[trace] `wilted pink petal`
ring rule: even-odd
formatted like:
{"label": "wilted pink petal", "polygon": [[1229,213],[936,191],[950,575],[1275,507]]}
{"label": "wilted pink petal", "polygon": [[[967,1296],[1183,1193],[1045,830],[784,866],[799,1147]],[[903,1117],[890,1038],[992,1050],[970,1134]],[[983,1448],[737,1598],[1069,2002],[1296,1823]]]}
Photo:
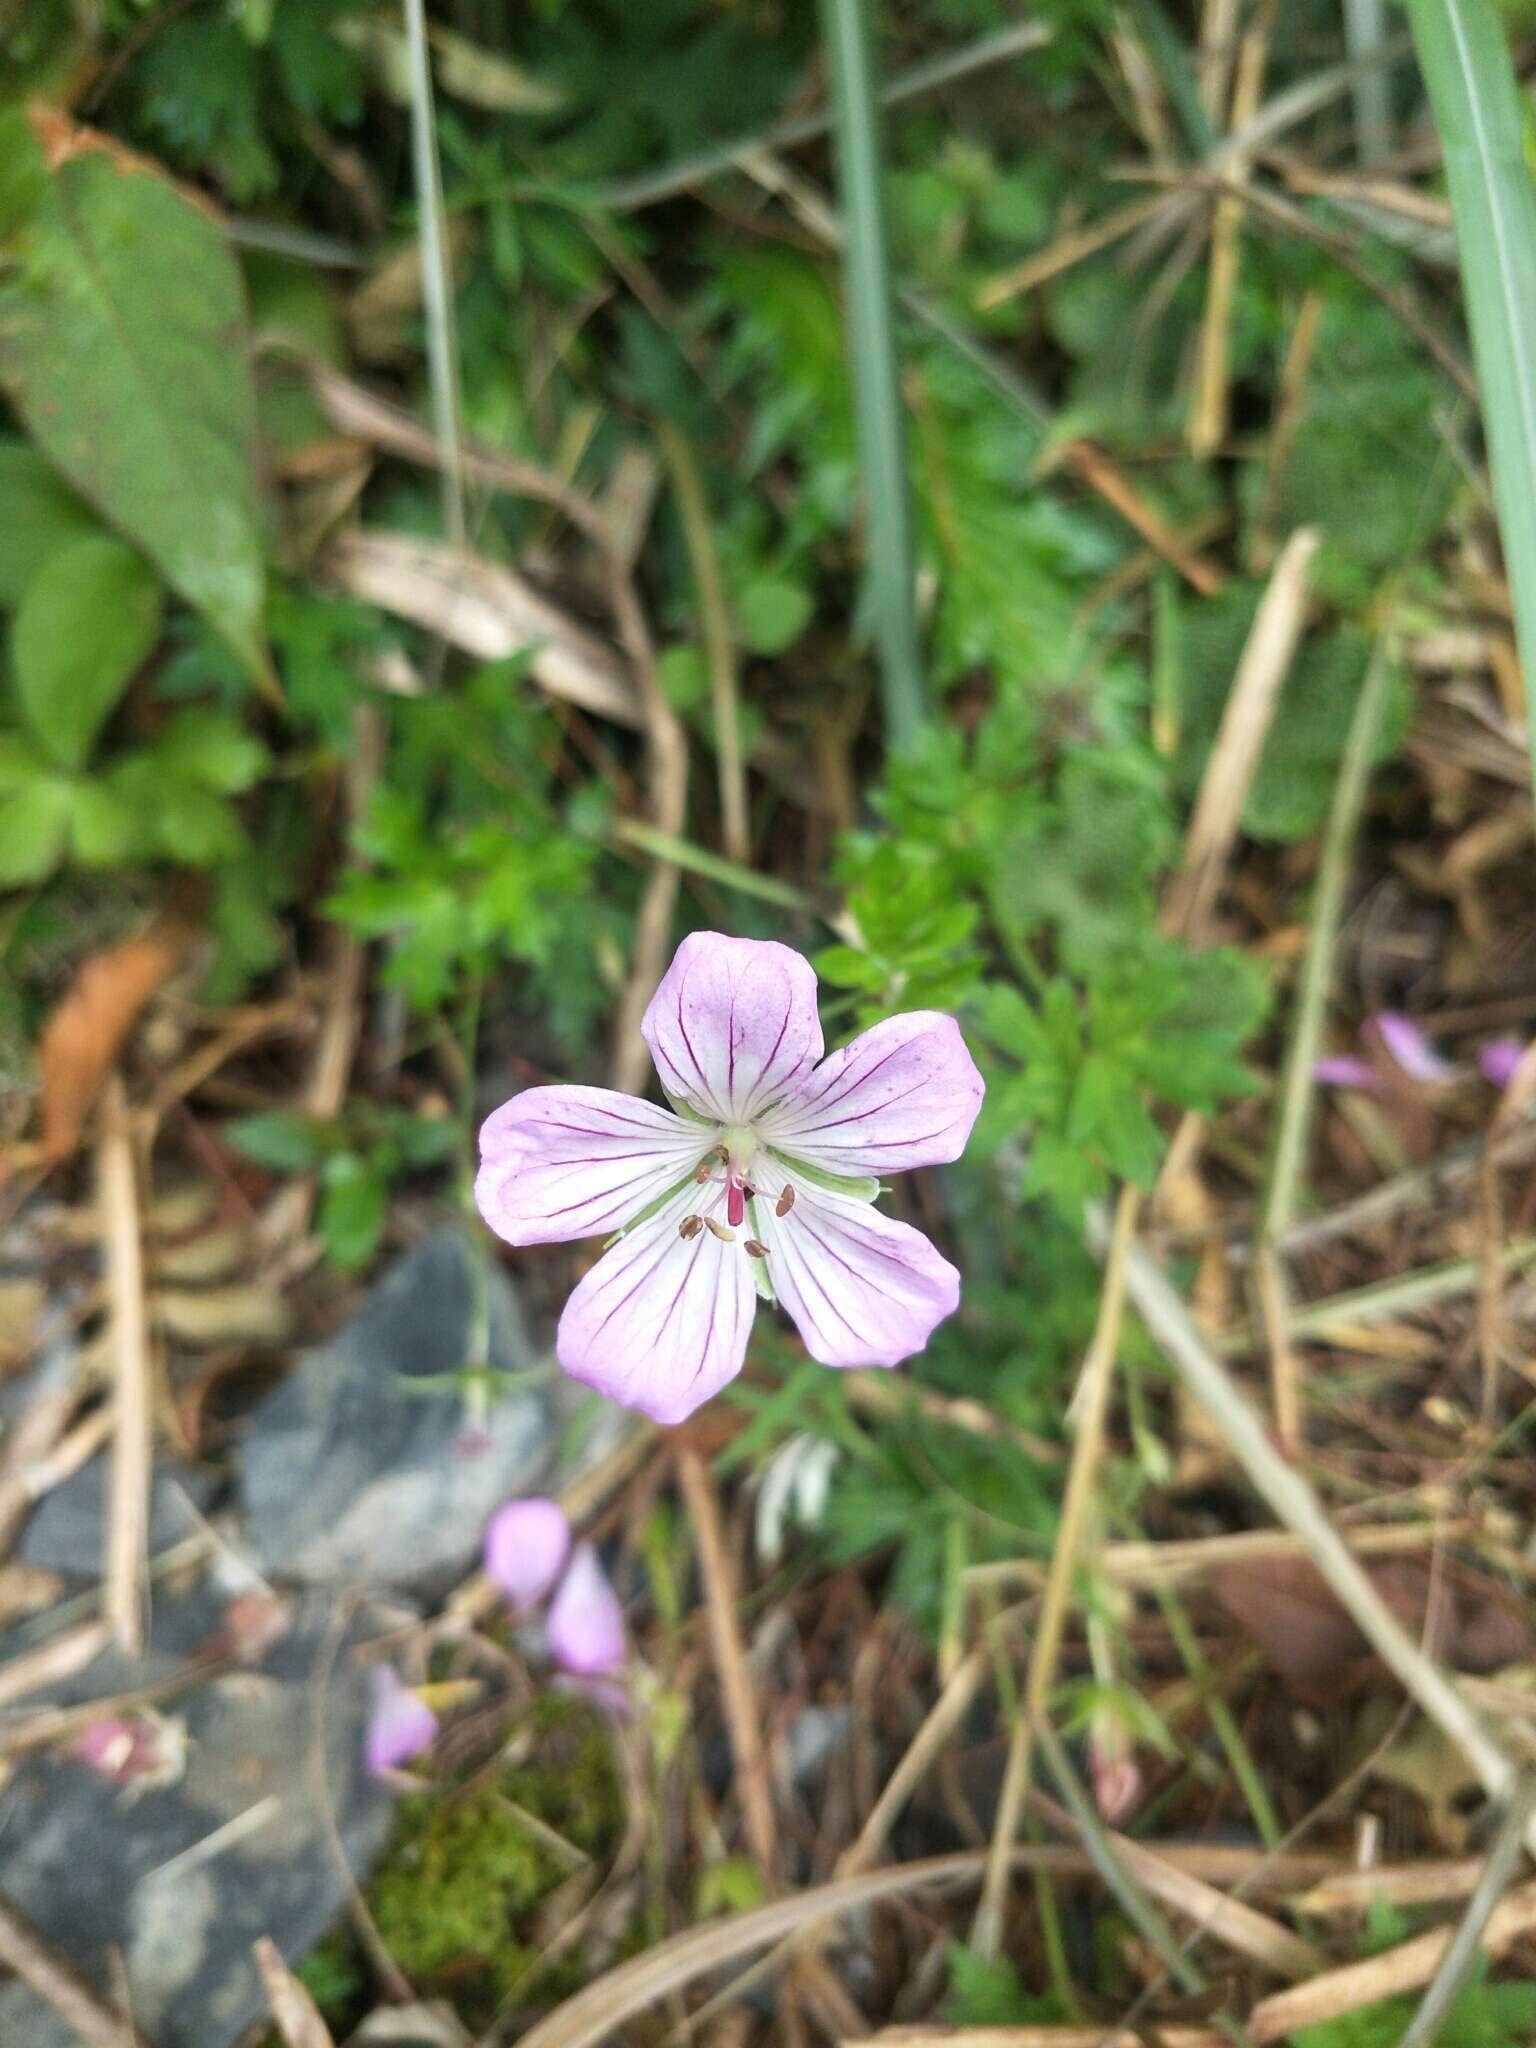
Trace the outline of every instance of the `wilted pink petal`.
{"label": "wilted pink petal", "polygon": [[1387,1011],[1368,1021],[1366,1029],[1377,1034],[1395,1062],[1409,1078],[1424,1084],[1442,1084],[1455,1079],[1458,1071],[1437,1052],[1420,1026],[1404,1014]]}
{"label": "wilted pink petal", "polygon": [[1090,1733],[1087,1748],[1090,1779],[1097,1811],[1109,1825],[1116,1825],[1130,1815],[1140,1798],[1142,1790],[1142,1775],[1132,1749],[1122,1740],[1099,1744]]}
{"label": "wilted pink petal", "polygon": [[1321,1056],[1313,1065],[1314,1078],[1321,1084],[1357,1089],[1376,1090],[1381,1087],[1381,1078],[1375,1067],[1366,1059],[1346,1054]]}
{"label": "wilted pink petal", "polygon": [[571,1530],[564,1512],[554,1500],[537,1497],[509,1502],[491,1518],[484,1537],[484,1571],[514,1611],[527,1608],[544,1599],[554,1587],[571,1551]]}
{"label": "wilted pink petal", "polygon": [[241,1664],[257,1664],[291,1629],[296,1609],[293,1599],[254,1587],[232,1597],[226,1604],[223,1616],[222,1647]]}
{"label": "wilted pink petal", "polygon": [[[892,1365],[918,1351],[958,1302],[958,1274],[920,1234],[874,1210],[880,1175],[958,1157],[978,1113],[984,1086],[953,1019],[933,1011],[888,1019],[824,1061],[814,976],[806,960],[782,945],[698,932],[682,943],[640,1027],[676,1113],[601,1088],[532,1089],[499,1108],[485,1124],[476,1199],[491,1228],[516,1245],[612,1233],[617,1237],[572,1293],[557,1328],[556,1359],[567,1374],[662,1423],[679,1423],[741,1371],[758,1296],[783,1303],[814,1357],[839,1366]],[[827,1174],[847,1184],[828,1192]]]}
{"label": "wilted pink petal", "polygon": [[1511,1037],[1504,1037],[1482,1047],[1478,1055],[1478,1061],[1481,1072],[1492,1085],[1501,1089],[1509,1084],[1527,1048],[1522,1042]]}
{"label": "wilted pink petal", "polygon": [[552,1659],[567,1676],[584,1679],[603,1678],[622,1668],[627,1656],[627,1639],[622,1607],[590,1543],[578,1546],[550,1607],[547,1620],[547,1638]]}
{"label": "wilted pink petal", "polygon": [[374,1699],[364,1738],[364,1763],[370,1774],[377,1776],[408,1763],[428,1749],[437,1736],[439,1724],[435,1713],[412,1691],[404,1685],[392,1668],[381,1664],[372,1671]]}
{"label": "wilted pink petal", "polygon": [[185,1723],[144,1710],[127,1714],[101,1716],[88,1722],[70,1745],[70,1753],[102,1777],[137,1794],[180,1781],[186,1766],[187,1744]]}

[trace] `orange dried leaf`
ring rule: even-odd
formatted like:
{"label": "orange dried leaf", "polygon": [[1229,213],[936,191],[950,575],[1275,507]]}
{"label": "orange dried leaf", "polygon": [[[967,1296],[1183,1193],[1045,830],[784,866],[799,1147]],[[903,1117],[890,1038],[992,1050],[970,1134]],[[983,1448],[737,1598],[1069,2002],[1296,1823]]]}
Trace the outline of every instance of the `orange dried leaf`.
{"label": "orange dried leaf", "polygon": [[178,917],[167,915],[155,919],[142,933],[87,958],[43,1029],[37,1053],[42,1085],[42,1154],[51,1164],[64,1160],[76,1150],[92,1105],[125,1040],[148,1001],[186,959],[195,937],[194,927]]}

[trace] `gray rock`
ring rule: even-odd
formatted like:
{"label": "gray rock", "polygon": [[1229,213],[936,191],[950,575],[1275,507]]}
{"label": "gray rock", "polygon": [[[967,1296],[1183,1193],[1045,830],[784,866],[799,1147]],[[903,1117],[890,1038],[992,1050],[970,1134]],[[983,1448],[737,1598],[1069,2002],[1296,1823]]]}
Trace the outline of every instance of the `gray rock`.
{"label": "gray rock", "polygon": [[[112,1947],[123,1957],[136,2018],[158,2048],[227,2048],[265,2012],[250,1945],[267,1933],[289,1957],[304,1954],[334,1922],[346,1897],[315,1801],[312,1767],[317,1686],[329,1665],[321,1746],[326,1783],[348,1864],[364,1878],[383,1849],[391,1824],[391,1799],[361,1769],[361,1737],[369,1698],[363,1674],[335,1652],[340,1634],[329,1598],[312,1594],[302,1602],[290,1632],[256,1669],[222,1672],[165,1704],[163,1712],[185,1719],[188,1741],[186,1776],[132,1801],[76,1758],[56,1753],[27,1757],[0,1796],[0,1888],[106,1993]],[[206,1587],[157,1608],[149,1653],[137,1666],[106,1654],[52,1698],[91,1698],[183,1668],[187,1655],[218,1632],[224,1596]],[[21,1986],[0,1986],[0,2041],[30,2048],[75,2048],[74,2035]]]}
{"label": "gray rock", "polygon": [[[242,1446],[240,1480],[242,1539],[267,1572],[311,1583],[349,1583],[435,1595],[461,1575],[476,1555],[488,1514],[511,1496],[536,1490],[552,1459],[557,1425],[557,1392],[550,1383],[495,1399],[481,1439],[466,1443],[463,1401],[451,1380],[468,1363],[473,1343],[477,1254],[456,1231],[432,1236],[399,1260],[332,1341],[308,1356],[254,1412]],[[488,1263],[489,1361],[500,1372],[524,1371],[538,1362],[510,1288],[494,1263]],[[441,1394],[404,1382],[442,1378]]]}
{"label": "gray rock", "polygon": [[[30,1565],[93,1581],[100,1579],[104,1551],[108,1460],[103,1453],[44,1496],[29,1516],[20,1546],[20,1557]],[[153,1555],[197,1533],[199,1514],[209,1506],[216,1484],[207,1472],[167,1460],[157,1461],[151,1496],[149,1551]]]}

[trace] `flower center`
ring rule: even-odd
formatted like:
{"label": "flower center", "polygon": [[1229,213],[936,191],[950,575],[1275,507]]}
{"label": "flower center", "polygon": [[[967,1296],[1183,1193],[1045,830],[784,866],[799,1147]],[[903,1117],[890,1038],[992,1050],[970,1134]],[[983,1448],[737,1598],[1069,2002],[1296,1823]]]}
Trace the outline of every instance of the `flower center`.
{"label": "flower center", "polygon": [[723,1128],[721,1134],[721,1151],[724,1156],[727,1187],[727,1223],[732,1228],[740,1227],[744,1221],[750,1170],[758,1149],[757,1133],[748,1125],[736,1125]]}

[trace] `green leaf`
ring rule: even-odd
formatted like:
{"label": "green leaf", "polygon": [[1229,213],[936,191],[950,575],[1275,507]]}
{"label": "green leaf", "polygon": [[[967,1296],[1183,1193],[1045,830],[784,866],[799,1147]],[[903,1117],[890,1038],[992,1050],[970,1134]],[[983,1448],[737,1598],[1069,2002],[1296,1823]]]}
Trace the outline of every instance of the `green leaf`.
{"label": "green leaf", "polygon": [[349,1272],[365,1265],[376,1249],[386,1219],[388,1190],[382,1174],[350,1153],[333,1157],[327,1164],[324,1190],[318,1218],[319,1229],[333,1263]]}
{"label": "green leaf", "polygon": [[41,881],[57,867],[62,856],[70,824],[70,791],[66,782],[52,779],[38,781],[0,803],[0,887],[9,888]]}
{"label": "green leaf", "polygon": [[243,793],[255,783],[267,761],[266,749],[229,716],[208,706],[197,706],[177,713],[153,749],[157,759],[171,772],[212,791],[227,795]]}
{"label": "green leaf", "polygon": [[1536,749],[1536,196],[1524,148],[1522,99],[1500,10],[1485,0],[1410,0],[1409,13],[1421,67],[1443,143],[1461,270],[1479,375],[1493,484],[1525,678],[1531,745]]}
{"label": "green leaf", "polygon": [[37,446],[91,505],[151,557],[172,587],[208,617],[259,682],[272,684],[262,635],[263,561],[252,453],[254,406],[240,277],[224,231],[157,171],[84,147],[52,169],[32,211],[0,241],[0,380]]}
{"label": "green leaf", "polygon": [[798,640],[812,616],[813,598],[804,585],[787,577],[764,574],[753,578],[734,593],[734,606],[744,642],[752,652],[765,656],[778,655]]}
{"label": "green leaf", "polygon": [[325,1132],[312,1120],[293,1114],[275,1111],[254,1113],[225,1126],[225,1138],[253,1162],[275,1173],[302,1172],[317,1168],[326,1157],[329,1149]]}
{"label": "green leaf", "polygon": [[24,591],[14,622],[12,650],[20,698],[34,731],[63,766],[78,769],[87,759],[98,733],[159,636],[162,608],[160,582],[141,556],[122,542],[104,534],[88,534],[51,555]]}
{"label": "green leaf", "polygon": [[145,843],[142,819],[109,784],[81,779],[70,789],[71,841],[76,858],[85,866],[108,866],[130,859]]}
{"label": "green leaf", "polygon": [[46,561],[71,542],[100,530],[94,516],[36,451],[22,440],[0,439],[0,534],[4,534],[4,547],[0,551],[0,607],[13,608]]}

